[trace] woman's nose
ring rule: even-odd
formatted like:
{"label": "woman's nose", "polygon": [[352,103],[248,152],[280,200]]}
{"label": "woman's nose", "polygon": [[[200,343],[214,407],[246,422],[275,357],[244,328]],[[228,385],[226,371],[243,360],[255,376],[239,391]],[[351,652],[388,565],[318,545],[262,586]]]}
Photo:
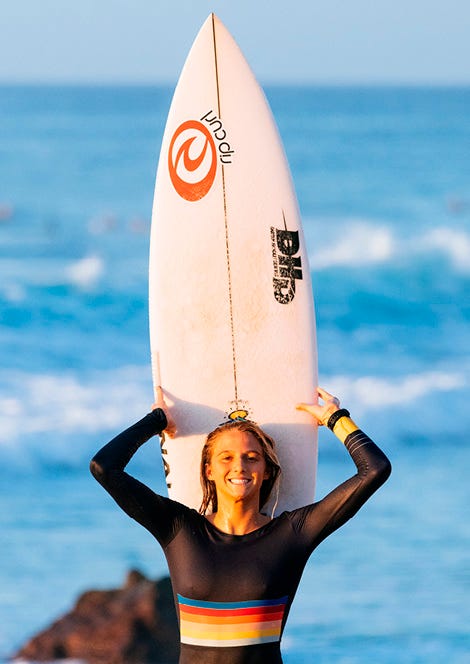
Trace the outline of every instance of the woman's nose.
{"label": "woman's nose", "polygon": [[233,465],[232,469],[239,472],[243,472],[246,468],[246,461],[241,457],[235,457],[233,461]]}

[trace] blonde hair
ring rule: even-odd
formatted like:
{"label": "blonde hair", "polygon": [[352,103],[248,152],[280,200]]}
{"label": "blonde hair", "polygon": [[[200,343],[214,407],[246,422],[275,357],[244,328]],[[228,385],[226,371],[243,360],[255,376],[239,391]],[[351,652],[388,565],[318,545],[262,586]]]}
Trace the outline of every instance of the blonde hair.
{"label": "blonde hair", "polygon": [[275,449],[275,441],[257,425],[249,420],[235,420],[221,425],[209,433],[203,448],[201,458],[200,477],[203,493],[203,499],[198,513],[204,515],[210,507],[212,512],[216,512],[218,507],[217,495],[215,483],[207,478],[206,470],[211,460],[214,444],[218,437],[227,431],[236,430],[252,434],[261,446],[268,476],[262,483],[260,494],[260,510],[268,501],[272,491],[279,479],[281,469]]}

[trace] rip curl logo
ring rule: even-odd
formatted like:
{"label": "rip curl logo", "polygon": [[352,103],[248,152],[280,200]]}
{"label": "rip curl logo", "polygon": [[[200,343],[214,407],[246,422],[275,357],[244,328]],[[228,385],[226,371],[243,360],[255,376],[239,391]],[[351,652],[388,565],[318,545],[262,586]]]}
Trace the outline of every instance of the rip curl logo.
{"label": "rip curl logo", "polygon": [[188,120],[181,124],[174,133],[170,145],[168,155],[168,164],[170,177],[173,185],[178,194],[187,201],[196,201],[202,199],[210,190],[215,178],[217,166],[217,153],[214,141],[210,132],[201,122],[194,120]]}
{"label": "rip curl logo", "polygon": [[285,229],[277,229],[271,226],[271,234],[272,252],[274,272],[273,281],[274,296],[277,301],[282,304],[288,304],[295,298],[296,280],[303,280],[302,272],[301,257],[296,255],[300,249],[299,232]]}
{"label": "rip curl logo", "polygon": [[220,118],[211,110],[201,117],[201,122],[206,122],[218,144],[219,156],[221,164],[232,164],[232,158],[235,152],[228,140],[227,132]]}

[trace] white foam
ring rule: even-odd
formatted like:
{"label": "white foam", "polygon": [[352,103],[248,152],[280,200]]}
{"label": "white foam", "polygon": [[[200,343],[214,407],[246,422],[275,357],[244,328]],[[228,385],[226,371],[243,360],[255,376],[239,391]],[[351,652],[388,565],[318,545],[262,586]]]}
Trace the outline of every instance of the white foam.
{"label": "white foam", "polygon": [[4,297],[8,302],[15,303],[23,302],[27,297],[25,288],[21,285],[17,283],[6,283],[1,289]]}
{"label": "white foam", "polygon": [[[395,242],[391,230],[385,226],[362,222],[352,222],[345,228],[340,228],[334,235],[334,242],[330,241],[327,246],[321,246],[312,251],[310,259],[313,268],[319,270],[335,266],[364,266],[365,264],[382,263],[389,261],[395,252]],[[333,236],[328,233],[329,241]]]}
{"label": "white foam", "polygon": [[328,391],[338,395],[343,403],[359,414],[372,410],[396,407],[407,407],[422,398],[436,393],[454,391],[464,388],[467,384],[466,373],[457,371],[431,371],[418,374],[413,374],[394,379],[380,378],[372,376],[366,376],[355,378],[344,376],[335,376],[327,377],[324,381],[325,386]]}
{"label": "white foam", "polygon": [[[149,409],[153,398],[149,366],[128,366],[112,370],[95,372],[87,378],[79,378],[71,372],[58,374],[29,374],[21,371],[3,375],[0,395],[0,443],[4,446],[20,447],[25,436],[37,437],[38,445],[48,445],[48,434],[61,435],[87,433],[97,433],[113,430],[117,431],[143,416]],[[381,378],[374,376],[353,377],[341,375],[321,377],[322,385],[331,392],[338,395],[343,403],[357,415],[380,409],[411,406],[421,399],[428,399],[445,392],[457,392],[468,385],[467,373],[463,365],[460,371],[432,371],[392,378]]]}
{"label": "white foam", "polygon": [[461,271],[470,272],[470,238],[469,234],[463,231],[444,227],[440,227],[434,229],[424,236],[421,246],[422,250],[437,250],[443,253],[450,260],[454,267]]}
{"label": "white foam", "polygon": [[9,396],[0,397],[0,443],[7,446],[19,444],[24,436],[32,434],[37,435],[40,440],[49,433],[60,434],[88,432],[97,432],[124,427],[150,410],[152,395],[149,367],[124,367],[111,371],[96,372],[88,378],[80,379],[72,373],[50,374],[30,374],[19,372],[3,376],[1,394]]}
{"label": "white foam", "polygon": [[400,236],[389,226],[383,222],[367,220],[342,219],[335,221],[306,220],[307,232],[312,225],[316,228],[317,238],[309,256],[310,262],[313,270],[320,270],[341,266],[363,269],[367,265],[386,264],[399,257],[401,261],[415,261],[417,255],[423,256],[441,253],[455,269],[464,272],[470,272],[470,235],[465,230],[445,227],[437,227],[424,234],[407,234],[406,237]]}
{"label": "white foam", "polygon": [[104,263],[102,259],[95,255],[89,255],[69,265],[66,269],[66,275],[69,281],[81,288],[88,289],[94,286],[102,276],[104,271]]}

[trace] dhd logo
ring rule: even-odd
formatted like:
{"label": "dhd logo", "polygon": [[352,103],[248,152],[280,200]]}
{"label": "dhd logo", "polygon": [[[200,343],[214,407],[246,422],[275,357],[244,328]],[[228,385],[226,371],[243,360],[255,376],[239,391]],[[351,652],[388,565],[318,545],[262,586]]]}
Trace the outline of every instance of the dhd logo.
{"label": "dhd logo", "polygon": [[288,304],[295,298],[296,280],[302,280],[302,272],[301,257],[295,255],[300,251],[299,231],[290,231],[286,229],[277,229],[271,226],[271,232],[272,252],[274,272],[273,282],[274,296],[277,301],[282,304]]}

